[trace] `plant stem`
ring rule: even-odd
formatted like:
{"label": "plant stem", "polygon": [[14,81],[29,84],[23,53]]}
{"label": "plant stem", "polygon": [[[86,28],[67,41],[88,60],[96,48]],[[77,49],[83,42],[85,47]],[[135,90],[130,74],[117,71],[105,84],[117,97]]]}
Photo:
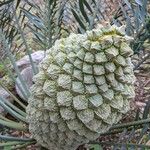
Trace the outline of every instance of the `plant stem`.
{"label": "plant stem", "polygon": [[1,113],[0,115],[0,119],[4,120],[5,121],[13,122],[14,121],[10,120],[2,115]]}
{"label": "plant stem", "polygon": [[146,104],[143,114],[143,119],[147,119],[147,118],[149,114],[150,106],[150,102],[149,100]]}
{"label": "plant stem", "polygon": [[29,57],[29,58],[32,68],[34,74],[37,74],[38,71],[37,68],[36,68],[32,58],[31,55],[29,48],[25,39],[24,33],[23,32],[19,24],[19,20],[17,16],[16,12],[14,8],[14,6],[12,6],[12,9],[14,14],[15,20],[17,27],[22,39],[24,44],[26,48],[27,53]]}
{"label": "plant stem", "polygon": [[8,113],[14,117],[19,120],[27,123],[26,118],[18,113],[18,112],[15,111],[7,105],[6,106],[5,101],[0,95],[0,104]]}
{"label": "plant stem", "polygon": [[52,18],[52,5],[51,7],[52,3],[52,2],[48,0],[46,2],[46,6],[47,8],[46,9],[48,10],[47,14],[48,12],[47,17],[47,19],[48,23],[47,21],[48,25],[47,23],[48,33],[48,49],[51,48],[52,44],[52,30],[51,32],[52,28],[51,26]]}
{"label": "plant stem", "polygon": [[149,145],[141,144],[128,143],[124,143],[110,142],[100,142],[96,141],[92,141],[87,144],[94,144],[107,145],[116,145],[120,146],[125,145],[129,147],[130,146],[138,147],[143,148],[150,148],[150,146]]}
{"label": "plant stem", "polygon": [[12,142],[0,143],[0,148],[4,148],[4,146],[11,146],[21,144],[25,142],[20,142],[16,141],[18,142]]}
{"label": "plant stem", "polygon": [[11,121],[7,121],[0,119],[0,124],[7,127],[19,130],[24,131],[28,131],[28,129],[26,125],[22,123],[19,123]]}
{"label": "plant stem", "polygon": [[9,141],[14,141],[27,142],[34,142],[32,141],[36,142],[35,141],[34,139],[26,138],[10,137],[12,136],[10,136],[0,135],[0,139],[6,141],[4,140]]}
{"label": "plant stem", "polygon": [[7,43],[4,35],[1,29],[0,30],[0,31],[2,42],[4,46],[5,51],[7,52],[7,56],[8,56],[15,70],[22,85],[23,89],[25,92],[28,98],[30,96],[30,92],[23,78],[20,73],[18,66],[16,65],[16,61],[12,53],[9,48],[8,43]]}
{"label": "plant stem", "polygon": [[3,88],[8,92],[11,96],[22,108],[26,109],[26,106],[13,94],[11,94],[13,93],[9,91],[7,87],[6,88],[0,80],[0,84],[2,87]]}
{"label": "plant stem", "polygon": [[36,142],[35,141],[34,139],[26,138],[10,137],[12,136],[10,136],[0,135],[0,139],[6,141],[13,141],[26,142],[34,142],[32,141]]}
{"label": "plant stem", "polygon": [[6,104],[7,105],[12,109],[14,110],[19,114],[26,118],[26,114],[27,115],[24,111],[21,110],[17,107],[11,103],[7,101],[5,102]]}
{"label": "plant stem", "polygon": [[131,122],[127,123],[120,124],[112,126],[110,129],[111,130],[115,129],[128,127],[133,126],[139,125],[147,123],[150,123],[150,118],[146,119],[145,119]]}
{"label": "plant stem", "polygon": [[10,149],[13,150],[17,150],[28,146],[29,145],[35,144],[37,142],[33,141],[35,142],[28,142],[24,144],[16,146],[16,147]]}
{"label": "plant stem", "polygon": [[[104,136],[108,135],[117,134],[123,132],[124,129],[117,129],[119,130],[105,132],[105,133],[100,134],[100,136]],[[127,129],[130,130],[132,129]]]}

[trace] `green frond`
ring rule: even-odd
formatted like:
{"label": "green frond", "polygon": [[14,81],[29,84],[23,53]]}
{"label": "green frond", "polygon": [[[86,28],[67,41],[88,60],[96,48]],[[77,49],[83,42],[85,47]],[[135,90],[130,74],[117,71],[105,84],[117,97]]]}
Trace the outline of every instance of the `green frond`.
{"label": "green frond", "polygon": [[0,119],[0,124],[4,126],[9,128],[23,131],[27,131],[28,129],[26,125],[26,124],[16,122],[9,120],[4,119]]}
{"label": "green frond", "polygon": [[5,37],[1,29],[0,30],[0,35],[1,33],[0,41],[3,43],[5,51],[7,52],[7,55],[11,62],[19,78],[19,80],[20,80],[22,85],[24,89],[23,89],[27,96],[28,98],[30,96],[30,92],[28,88],[21,75],[18,67],[16,64],[16,61],[14,56],[10,50],[7,42],[6,41]]}
{"label": "green frond", "polygon": [[13,105],[9,102],[6,101],[8,100],[6,100],[1,97],[0,98],[0,105],[11,115],[17,119],[21,121],[26,122],[26,119],[24,115],[24,112],[19,109],[15,106]]}

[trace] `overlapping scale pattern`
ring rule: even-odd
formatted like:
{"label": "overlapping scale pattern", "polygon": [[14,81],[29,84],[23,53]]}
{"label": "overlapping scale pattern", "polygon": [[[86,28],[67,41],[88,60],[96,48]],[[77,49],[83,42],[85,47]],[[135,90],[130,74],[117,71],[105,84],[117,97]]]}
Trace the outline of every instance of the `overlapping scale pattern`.
{"label": "overlapping scale pattern", "polygon": [[35,75],[33,80],[35,83],[31,89],[32,95],[29,99],[29,104],[27,108],[29,127],[30,131],[35,139],[43,146],[52,150],[75,150],[80,145],[94,139],[98,138],[100,134],[108,131],[111,126],[119,121],[123,114],[127,113],[130,109],[130,100],[135,96],[133,84],[135,80],[132,63],[130,57],[133,53],[128,44],[130,37],[126,36],[122,31],[122,29],[115,26],[109,27],[101,27],[88,31],[84,34],[72,34],[67,38],[61,39],[56,41],[54,46],[49,50],[47,51],[46,56],[39,67],[39,73]]}

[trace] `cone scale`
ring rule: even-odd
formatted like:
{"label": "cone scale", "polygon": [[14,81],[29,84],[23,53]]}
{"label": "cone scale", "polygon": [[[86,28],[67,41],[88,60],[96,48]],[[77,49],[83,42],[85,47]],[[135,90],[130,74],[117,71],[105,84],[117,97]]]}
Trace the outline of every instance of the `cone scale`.
{"label": "cone scale", "polygon": [[134,53],[129,46],[130,37],[126,36],[122,29],[115,26],[106,27],[100,26],[102,27],[88,31],[84,34],[72,34],[67,38],[57,40],[52,48],[46,52],[46,56],[39,66],[39,73],[33,77],[34,84],[31,89],[32,96],[29,99],[29,104],[27,108],[29,127],[30,132],[37,142],[48,149],[59,150],[75,150],[80,145],[96,139],[100,136],[101,133],[107,132],[112,125],[119,122],[123,114],[127,113],[130,109],[130,100],[135,96],[133,83],[134,85],[135,77],[133,71],[133,67],[130,56]]}

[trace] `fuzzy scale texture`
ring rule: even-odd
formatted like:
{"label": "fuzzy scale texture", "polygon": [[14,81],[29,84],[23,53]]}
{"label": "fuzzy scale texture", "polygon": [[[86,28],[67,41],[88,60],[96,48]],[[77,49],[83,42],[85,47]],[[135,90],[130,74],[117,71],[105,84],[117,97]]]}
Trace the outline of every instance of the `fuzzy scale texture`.
{"label": "fuzzy scale texture", "polygon": [[84,34],[72,34],[67,38],[57,40],[52,48],[46,52],[46,56],[39,66],[39,73],[33,77],[34,84],[31,89],[32,95],[29,99],[29,104],[27,108],[29,127],[29,129],[34,138],[44,147],[51,150],[75,150],[80,145],[96,139],[103,133],[109,130],[112,125],[120,121],[123,114],[127,113],[130,109],[130,100],[135,96],[133,83],[134,85],[135,77],[133,71],[133,67],[130,56],[134,53],[129,46],[130,37],[126,36],[122,29],[115,26],[105,27],[102,26],[98,28],[88,31]]}

